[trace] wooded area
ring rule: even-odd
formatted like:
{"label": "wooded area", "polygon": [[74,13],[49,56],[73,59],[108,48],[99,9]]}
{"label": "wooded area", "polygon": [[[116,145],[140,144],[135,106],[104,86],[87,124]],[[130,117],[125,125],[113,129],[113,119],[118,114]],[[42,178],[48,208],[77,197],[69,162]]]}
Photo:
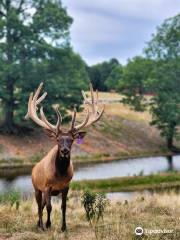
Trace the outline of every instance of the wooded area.
{"label": "wooded area", "polygon": [[[151,123],[159,128],[162,135],[167,139],[167,147],[175,151],[177,150],[173,145],[174,138],[178,136],[178,127],[180,123],[180,47],[179,43],[180,39],[180,14],[164,21],[162,25],[158,27],[156,33],[152,35],[152,39],[147,43],[142,55],[128,60],[127,64],[124,67],[118,60],[114,58],[92,66],[88,66],[79,54],[75,53],[71,45],[70,36],[70,27],[73,22],[66,9],[60,0],[49,1],[33,0],[28,1],[20,0],[0,0],[0,7],[0,86],[0,111],[1,131],[8,133],[17,133],[21,129],[29,125],[24,119],[27,107],[26,103],[30,92],[31,92],[43,81],[48,92],[48,96],[45,105],[45,112],[52,121],[55,115],[50,111],[52,104],[59,104],[63,109],[66,121],[67,117],[67,110],[72,109],[75,104],[78,110],[82,100],[79,93],[81,89],[87,90],[90,80],[96,90],[103,91],[114,91],[124,94],[123,102],[131,106],[138,111],[142,111],[146,108],[150,109],[153,119]],[[151,96],[147,101],[147,95]]]}

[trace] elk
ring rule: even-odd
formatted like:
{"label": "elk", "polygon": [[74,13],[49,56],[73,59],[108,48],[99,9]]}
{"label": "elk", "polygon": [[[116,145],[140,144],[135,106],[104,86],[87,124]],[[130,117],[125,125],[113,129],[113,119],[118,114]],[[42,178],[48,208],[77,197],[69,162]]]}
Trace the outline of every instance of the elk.
{"label": "elk", "polygon": [[48,136],[55,140],[56,144],[47,154],[43,159],[36,164],[32,170],[32,182],[35,192],[35,197],[38,207],[38,220],[37,225],[40,229],[44,230],[42,217],[44,208],[46,205],[47,215],[46,228],[49,228],[51,226],[51,222],[50,217],[52,209],[51,202],[51,196],[56,196],[62,193],[62,201],[61,205],[62,215],[62,225],[61,230],[64,231],[66,230],[66,203],[69,186],[71,180],[73,176],[73,166],[72,162],[70,158],[72,145],[75,139],[79,138],[80,139],[84,138],[86,132],[81,130],[86,128],[100,119],[103,114],[104,110],[104,105],[100,111],[99,109],[98,94],[96,90],[96,96],[90,83],[90,89],[91,97],[89,100],[83,90],[82,93],[84,100],[85,112],[86,112],[84,120],[82,123],[76,124],[76,109],[74,108],[72,115],[72,119],[69,130],[62,129],[62,118],[59,109],[57,108],[54,109],[56,113],[57,117],[57,123],[54,125],[49,122],[44,113],[42,105],[39,112],[39,108],[38,110],[40,104],[45,98],[47,94],[46,92],[39,97],[43,84],[41,83],[35,93],[31,93],[29,98],[28,107],[28,111],[25,118],[30,118],[38,125],[44,129]]}

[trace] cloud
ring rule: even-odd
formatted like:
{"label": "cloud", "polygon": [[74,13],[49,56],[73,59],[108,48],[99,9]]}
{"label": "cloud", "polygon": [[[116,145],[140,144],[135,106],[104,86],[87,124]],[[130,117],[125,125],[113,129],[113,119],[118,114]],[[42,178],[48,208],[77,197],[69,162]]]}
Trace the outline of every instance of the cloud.
{"label": "cloud", "polygon": [[74,22],[71,28],[71,34],[72,44],[75,51],[79,52],[88,64],[92,64],[114,57],[118,58],[121,62],[125,63],[127,58],[129,58],[141,53],[146,41],[150,40],[150,35],[155,31],[155,27],[163,22],[164,19],[172,16],[178,13],[178,9],[180,9],[180,0],[101,0],[97,1],[93,0],[89,1],[81,0],[71,1],[73,0],[64,0],[64,4],[67,8],[70,15],[74,18]]}

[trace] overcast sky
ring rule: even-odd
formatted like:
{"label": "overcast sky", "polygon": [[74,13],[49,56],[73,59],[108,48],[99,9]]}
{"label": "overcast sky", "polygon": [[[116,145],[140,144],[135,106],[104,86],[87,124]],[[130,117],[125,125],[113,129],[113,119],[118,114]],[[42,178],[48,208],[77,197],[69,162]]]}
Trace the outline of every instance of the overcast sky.
{"label": "overcast sky", "polygon": [[122,63],[126,63],[127,59],[139,54],[141,54],[146,42],[150,40],[151,34],[155,32],[156,26],[160,25],[163,21],[165,19],[173,16],[180,12],[180,0],[89,0],[63,0],[64,5],[67,7],[69,15],[73,17],[74,21],[71,30],[71,42],[76,52],[78,52],[89,65],[95,64],[115,57]]}

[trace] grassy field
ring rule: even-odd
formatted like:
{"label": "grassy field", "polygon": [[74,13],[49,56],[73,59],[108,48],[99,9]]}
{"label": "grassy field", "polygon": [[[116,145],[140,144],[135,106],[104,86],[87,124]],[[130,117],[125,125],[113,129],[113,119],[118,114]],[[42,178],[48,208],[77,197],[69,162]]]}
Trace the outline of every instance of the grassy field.
{"label": "grassy field", "polygon": [[[106,106],[104,115],[101,121],[90,128],[83,144],[79,145],[75,143],[72,150],[72,157],[75,162],[100,161],[132,157],[156,155],[167,154],[168,152],[165,146],[165,141],[161,138],[157,129],[149,125],[151,118],[148,112],[136,112],[118,102],[121,98],[121,96],[115,93],[100,93],[100,97],[102,100],[106,100],[105,105]],[[0,166],[13,166],[32,165],[42,158],[46,153],[54,144],[43,132],[39,127],[37,130],[33,132],[28,136],[8,136],[0,135]],[[78,114],[79,119],[82,117],[82,113]]]}
{"label": "grassy field", "polygon": [[174,187],[179,187],[180,185],[180,173],[175,172],[171,172],[169,173],[165,173],[153,175],[145,176],[120,177],[107,179],[92,180],[74,181],[71,184],[71,188],[74,190],[90,189],[96,191],[107,192],[111,192],[132,191],[139,191],[148,189],[151,190],[167,188]]}
{"label": "grassy field", "polygon": [[[68,231],[65,233],[61,233],[60,228],[60,206],[57,201],[53,201],[52,222],[52,228],[43,232],[36,228],[37,214],[37,208],[33,199],[21,200],[18,206],[12,206],[8,203],[0,203],[0,239],[17,240],[57,240],[61,239],[76,240],[104,240],[102,239],[111,240],[123,240],[146,239],[158,240],[161,239],[180,239],[180,226],[179,222],[180,210],[180,198],[176,194],[172,192],[169,194],[153,194],[152,196],[140,195],[129,201],[111,201],[106,210],[104,216],[104,220],[95,225],[91,228],[86,219],[84,210],[81,204],[80,193],[75,192],[71,192],[68,202],[67,211],[67,219]],[[137,226],[141,226],[144,230],[144,233],[139,239],[134,232]],[[167,234],[161,233],[164,229],[172,232]],[[157,230],[161,232],[155,234]],[[46,215],[44,214],[44,220]]]}

